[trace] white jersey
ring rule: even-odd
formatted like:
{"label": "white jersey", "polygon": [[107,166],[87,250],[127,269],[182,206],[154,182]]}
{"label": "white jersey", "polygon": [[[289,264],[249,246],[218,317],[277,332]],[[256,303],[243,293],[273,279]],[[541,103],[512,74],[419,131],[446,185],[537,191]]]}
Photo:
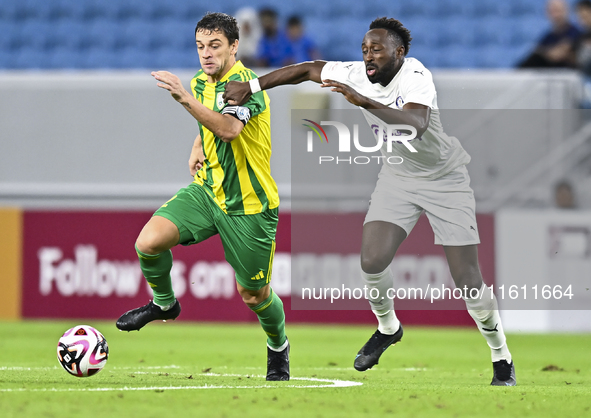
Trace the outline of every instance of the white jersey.
{"label": "white jersey", "polygon": [[[350,86],[360,94],[384,105],[401,110],[405,103],[417,103],[431,108],[429,126],[422,136],[408,142],[418,151],[413,153],[402,143],[392,142],[392,152],[388,154],[385,142],[381,150],[384,157],[399,156],[405,160],[399,164],[383,164],[382,174],[428,179],[438,178],[465,164],[470,163],[470,156],[462,147],[458,139],[445,134],[440,121],[436,92],[431,73],[416,58],[405,58],[401,68],[391,82],[385,87],[378,83],[371,83],[367,77],[365,64],[361,61],[351,62],[327,62],[322,69],[321,80],[333,80]],[[379,133],[385,134],[379,127],[385,123],[365,109],[361,108],[377,140]]]}

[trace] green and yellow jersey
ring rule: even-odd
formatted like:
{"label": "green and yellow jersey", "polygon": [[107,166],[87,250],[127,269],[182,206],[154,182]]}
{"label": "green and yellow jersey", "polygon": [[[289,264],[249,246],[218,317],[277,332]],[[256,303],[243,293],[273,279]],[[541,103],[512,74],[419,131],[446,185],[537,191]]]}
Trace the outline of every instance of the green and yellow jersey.
{"label": "green and yellow jersey", "polygon": [[203,186],[219,207],[225,212],[231,215],[244,215],[255,214],[278,207],[279,201],[277,187],[270,173],[271,141],[270,128],[270,112],[268,95],[263,91],[253,94],[247,102],[241,106],[232,106],[224,103],[222,96],[228,81],[247,81],[258,76],[238,61],[218,83],[209,83],[206,75],[201,69],[191,81],[191,89],[196,99],[210,109],[223,114],[230,114],[240,120],[245,125],[239,136],[229,143],[224,142],[203,125],[199,124],[205,158],[204,167],[195,174],[194,182]]}

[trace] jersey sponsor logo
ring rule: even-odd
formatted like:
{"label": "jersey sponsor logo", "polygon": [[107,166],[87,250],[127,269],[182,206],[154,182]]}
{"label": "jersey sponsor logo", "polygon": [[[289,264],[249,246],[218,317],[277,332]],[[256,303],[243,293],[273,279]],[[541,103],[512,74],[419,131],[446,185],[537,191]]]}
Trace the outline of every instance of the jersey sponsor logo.
{"label": "jersey sponsor logo", "polygon": [[402,108],[404,104],[404,99],[403,101],[402,96],[398,96],[395,103],[396,103],[396,105],[399,109],[403,109]]}
{"label": "jersey sponsor logo", "polygon": [[264,274],[263,271],[259,271],[259,273],[251,278],[251,280],[255,281],[260,280],[264,278]]}
{"label": "jersey sponsor logo", "polygon": [[419,71],[415,70],[414,73],[418,73],[422,75],[424,75],[423,72],[424,71]]}

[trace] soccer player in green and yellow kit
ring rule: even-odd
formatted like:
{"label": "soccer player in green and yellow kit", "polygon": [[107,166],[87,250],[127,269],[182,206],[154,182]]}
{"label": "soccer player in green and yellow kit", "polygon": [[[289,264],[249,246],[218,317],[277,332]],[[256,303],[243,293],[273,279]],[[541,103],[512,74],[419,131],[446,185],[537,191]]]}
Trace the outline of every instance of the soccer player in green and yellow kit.
{"label": "soccer player in green and yellow kit", "polygon": [[232,80],[247,81],[258,77],[235,58],[239,43],[239,30],[235,18],[222,13],[208,13],[196,24],[195,37],[202,69],[192,78],[191,87],[194,97],[184,89],[178,77],[166,71],[152,72],[158,86],[168,91],[198,121],[199,129],[189,160],[189,167],[195,181],[180,191],[160,208],[143,228],[136,242],[136,248],[143,274],[153,290],[154,298],[148,305],[129,311],[119,318],[116,325],[121,330],[138,330],[152,320],[177,319],[181,309],[171,286],[172,248],[178,244],[189,245],[201,242],[216,234],[220,234],[226,259],[235,270],[238,290],[246,305],[256,313],[267,336],[268,357],[267,368],[267,380],[289,380],[289,343],[285,334],[285,318],[282,301],[270,288],[279,202],[277,187],[270,173],[271,144],[269,98],[265,92],[256,93],[242,106],[225,105],[223,99],[226,83]]}

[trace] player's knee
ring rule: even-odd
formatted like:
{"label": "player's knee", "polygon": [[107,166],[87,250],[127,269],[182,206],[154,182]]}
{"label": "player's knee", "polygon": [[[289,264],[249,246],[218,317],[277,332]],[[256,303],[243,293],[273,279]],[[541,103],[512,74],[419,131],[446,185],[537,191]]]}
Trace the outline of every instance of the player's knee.
{"label": "player's knee", "polygon": [[392,260],[388,257],[381,254],[367,254],[361,253],[361,267],[364,272],[368,274],[377,274],[382,272],[388,267]]}
{"label": "player's knee", "polygon": [[247,306],[251,307],[255,307],[261,303],[269,297],[269,292],[264,288],[257,290],[250,290],[238,285],[238,291],[243,301]]}
{"label": "player's knee", "polygon": [[469,265],[465,265],[451,270],[452,277],[455,283],[458,288],[476,289],[480,289],[483,283],[482,276],[480,270],[478,266]]}
{"label": "player's knee", "polygon": [[164,248],[157,235],[153,233],[142,231],[137,239],[135,244],[137,249],[143,253],[150,255],[154,255],[159,254],[168,249]]}

